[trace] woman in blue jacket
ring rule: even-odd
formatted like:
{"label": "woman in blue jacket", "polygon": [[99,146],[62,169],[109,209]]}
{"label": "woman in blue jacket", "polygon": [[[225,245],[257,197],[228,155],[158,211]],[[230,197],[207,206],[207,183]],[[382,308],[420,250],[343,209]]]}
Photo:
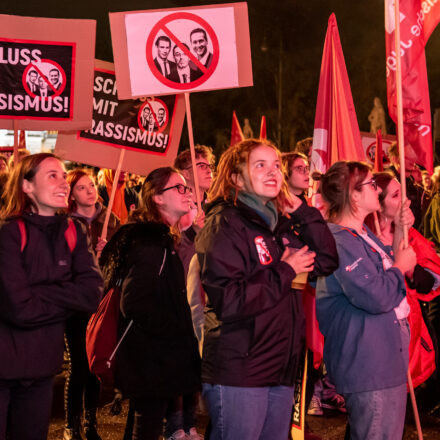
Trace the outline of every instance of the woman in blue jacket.
{"label": "woman in blue jacket", "polygon": [[63,337],[66,319],[75,312],[95,312],[102,289],[102,279],[89,246],[85,228],[62,215],[56,215],[58,210],[67,207],[69,188],[63,163],[52,154],[43,153],[23,158],[14,168],[6,186],[6,205],[1,213],[3,222],[0,230],[0,439],[19,440],[46,440],[52,402],[53,379],[60,370],[63,359],[64,343]]}
{"label": "woman in blue jacket", "polygon": [[409,332],[407,318],[409,308],[406,298],[404,275],[412,272],[417,260],[412,247],[402,249],[403,224],[407,224],[413,219],[407,206],[395,220],[396,227],[393,246],[384,246],[364,224],[365,216],[380,209],[377,185],[372,176],[369,166],[360,162],[345,161],[335,163],[321,179],[321,194],[328,207],[329,226],[334,236],[339,256],[339,267],[331,276],[318,278],[317,291],[317,315],[321,331],[325,337],[324,360],[330,376],[338,392],[344,395],[348,412],[352,439],[398,439],[402,437],[406,406],[406,381],[408,365]]}

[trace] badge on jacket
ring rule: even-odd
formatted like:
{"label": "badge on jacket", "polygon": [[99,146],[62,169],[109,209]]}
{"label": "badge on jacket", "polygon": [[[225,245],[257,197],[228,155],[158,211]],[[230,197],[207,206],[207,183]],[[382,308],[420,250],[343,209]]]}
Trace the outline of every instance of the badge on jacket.
{"label": "badge on jacket", "polygon": [[270,264],[272,261],[272,256],[271,256],[267,246],[262,236],[257,236],[254,240],[259,258],[261,264],[266,265]]}

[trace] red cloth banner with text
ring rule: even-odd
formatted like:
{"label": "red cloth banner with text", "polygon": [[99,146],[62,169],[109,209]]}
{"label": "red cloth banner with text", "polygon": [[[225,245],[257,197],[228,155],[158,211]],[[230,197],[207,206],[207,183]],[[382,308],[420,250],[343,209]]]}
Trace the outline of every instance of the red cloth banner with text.
{"label": "red cloth banner with text", "polygon": [[[400,48],[402,64],[402,94],[405,146],[405,155],[410,160],[424,166],[429,172],[433,173],[432,128],[428,83],[425,54],[425,46],[431,34],[440,20],[440,4],[435,0],[402,0],[399,2],[400,8]],[[386,65],[388,109],[393,122],[397,123],[396,69],[394,0],[385,0],[385,21]]]}
{"label": "red cloth banner with text", "polygon": [[321,68],[316,110],[311,162],[311,171],[318,171],[325,172],[331,164],[339,160],[366,160],[363,148],[344,58],[335,15],[333,14],[329,18],[327,32],[325,40]]}

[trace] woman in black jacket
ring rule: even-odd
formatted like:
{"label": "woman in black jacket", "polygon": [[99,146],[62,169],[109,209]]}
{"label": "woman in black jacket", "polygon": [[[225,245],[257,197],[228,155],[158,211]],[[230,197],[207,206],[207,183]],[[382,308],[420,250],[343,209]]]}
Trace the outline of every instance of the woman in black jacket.
{"label": "woman in black jacket", "polygon": [[[269,142],[250,138],[230,148],[221,157],[217,173],[208,195],[205,225],[196,238],[196,249],[201,269],[201,280],[208,299],[205,309],[205,321],[202,372],[203,394],[207,401],[213,427],[210,440],[287,439],[293,399],[293,385],[297,363],[303,347],[304,325],[300,293],[290,287],[297,273],[310,272],[314,269],[315,252],[310,252],[301,237],[307,230],[307,220],[295,214],[302,209],[302,200],[289,198],[287,183],[283,180],[281,156],[277,148]],[[290,211],[280,224],[278,211]],[[311,223],[324,224],[322,218],[311,219]],[[291,243],[293,248],[284,244]]]}
{"label": "woman in black jacket", "polygon": [[[99,401],[100,385],[98,378],[90,372],[86,352],[86,329],[90,317],[90,313],[76,313],[67,320],[65,334],[65,340],[69,361],[69,367],[66,379],[64,393],[65,418],[66,422],[64,431],[63,440],[82,440],[81,431],[81,421],[84,409],[84,432],[86,440],[102,440],[97,431],[97,421],[96,414]],[[107,209],[98,200],[97,190],[93,177],[86,169],[79,168],[69,171],[67,181],[70,187],[70,192],[68,202],[68,210],[71,216],[85,225],[94,251],[102,250],[106,242],[100,238]],[[107,237],[111,237],[119,226],[119,220],[114,214],[110,213]]]}
{"label": "woman in black jacket", "polygon": [[9,440],[46,440],[52,401],[53,378],[60,370],[63,358],[64,344],[63,337],[66,319],[75,312],[81,311],[91,313],[95,311],[102,291],[102,279],[91,251],[85,230],[82,225],[56,213],[60,208],[66,208],[69,191],[63,163],[52,154],[43,153],[23,158],[14,168],[6,186],[6,205],[1,214],[4,221],[0,229],[0,436],[3,440],[8,432]]}
{"label": "woman in black jacket", "polygon": [[177,227],[180,218],[189,211],[191,204],[190,191],[181,175],[174,168],[164,167],[152,171],[144,182],[141,193],[141,208],[134,213],[135,222],[121,227],[105,247],[100,261],[104,271],[107,286],[115,285],[118,281],[122,280],[121,310],[125,323],[133,322],[116,355],[116,377],[117,385],[129,399],[134,412],[133,440],[158,439],[162,432],[162,423],[169,399],[195,391],[200,387],[200,361],[189,308],[187,301],[183,265],[175,249],[179,234]]}

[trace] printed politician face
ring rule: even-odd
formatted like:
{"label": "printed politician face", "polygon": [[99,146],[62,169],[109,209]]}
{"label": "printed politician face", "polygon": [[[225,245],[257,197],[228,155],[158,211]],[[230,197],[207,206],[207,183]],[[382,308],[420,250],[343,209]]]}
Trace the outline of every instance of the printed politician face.
{"label": "printed politician face", "polygon": [[46,89],[48,87],[47,83],[41,75],[38,79],[38,82],[40,89]]}
{"label": "printed politician face", "polygon": [[177,46],[175,46],[173,50],[173,55],[179,69],[183,69],[187,67],[189,63],[189,57]]}
{"label": "printed politician face", "polygon": [[162,122],[164,120],[165,114],[165,110],[162,108],[160,108],[157,113],[157,118],[159,122]]}
{"label": "printed politician face", "polygon": [[164,60],[166,60],[168,56],[171,49],[171,45],[170,42],[162,39],[160,39],[157,43],[157,51],[158,57]]}
{"label": "printed politician face", "polygon": [[31,83],[36,83],[37,79],[37,75],[38,76],[36,72],[35,71],[31,71],[30,73],[29,71],[29,75],[28,78]]}
{"label": "printed politician face", "polygon": [[58,84],[58,83],[60,80],[60,74],[58,70],[54,69],[52,69],[51,71],[50,69],[49,76],[50,82],[54,85]]}
{"label": "printed politician face", "polygon": [[143,116],[144,118],[148,118],[150,115],[150,108],[147,106],[145,106],[143,110]]}
{"label": "printed politician face", "polygon": [[194,51],[199,59],[203,57],[207,52],[208,48],[208,43],[206,35],[206,33],[202,30],[194,32],[193,32],[190,37],[191,41],[191,44]]}

